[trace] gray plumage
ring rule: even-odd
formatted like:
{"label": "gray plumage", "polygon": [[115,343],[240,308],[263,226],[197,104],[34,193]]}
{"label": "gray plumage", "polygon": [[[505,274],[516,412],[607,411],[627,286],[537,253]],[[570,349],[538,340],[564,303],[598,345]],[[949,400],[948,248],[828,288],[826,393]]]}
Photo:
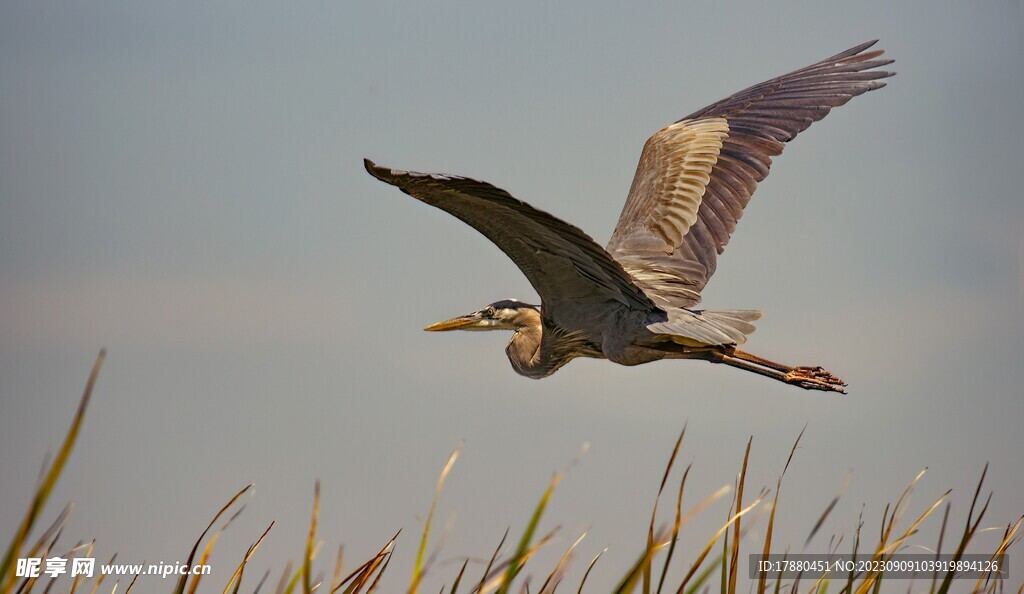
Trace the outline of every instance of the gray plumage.
{"label": "gray plumage", "polygon": [[876,42],[868,42],[812,65],[753,86],[694,113],[655,133],[644,146],[631,189],[607,248],[602,248],[580,229],[530,205],[488,183],[459,176],[421,173],[384,168],[365,159],[366,171],[419,200],[446,211],[481,232],[515,262],[541,297],[541,309],[513,300],[497,302],[480,311],[433,325],[428,330],[471,329],[506,329],[515,331],[506,351],[516,371],[529,377],[546,377],[576,356],[606,358],[621,364],[634,365],[664,358],[693,358],[723,363],[807,389],[842,391],[843,382],[819,367],[789,367],[738,350],[761,313],[743,310],[699,311],[694,308],[757,185],[767,176],[773,159],[797,134],[855,96],[885,85],[880,79],[893,75],[877,68],[893,61],[880,58],[882,51],[866,51]]}

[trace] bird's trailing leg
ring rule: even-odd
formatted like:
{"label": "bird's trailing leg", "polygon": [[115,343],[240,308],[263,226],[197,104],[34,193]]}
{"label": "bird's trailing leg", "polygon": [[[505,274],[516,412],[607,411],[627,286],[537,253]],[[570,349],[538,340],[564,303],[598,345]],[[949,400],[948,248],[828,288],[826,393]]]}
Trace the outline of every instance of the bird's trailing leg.
{"label": "bird's trailing leg", "polygon": [[737,349],[732,349],[721,353],[713,360],[734,367],[755,373],[809,390],[833,391],[845,394],[844,388],[847,384],[822,367],[793,367],[774,362]]}

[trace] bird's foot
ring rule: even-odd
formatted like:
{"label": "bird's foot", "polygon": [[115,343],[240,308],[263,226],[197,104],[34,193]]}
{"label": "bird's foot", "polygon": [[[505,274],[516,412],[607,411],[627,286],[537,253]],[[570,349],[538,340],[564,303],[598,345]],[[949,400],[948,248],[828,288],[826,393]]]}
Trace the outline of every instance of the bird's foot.
{"label": "bird's foot", "polygon": [[784,381],[791,384],[807,390],[815,390],[837,392],[847,394],[843,388],[848,384],[835,376],[830,372],[819,366],[820,367],[797,367],[785,374]]}

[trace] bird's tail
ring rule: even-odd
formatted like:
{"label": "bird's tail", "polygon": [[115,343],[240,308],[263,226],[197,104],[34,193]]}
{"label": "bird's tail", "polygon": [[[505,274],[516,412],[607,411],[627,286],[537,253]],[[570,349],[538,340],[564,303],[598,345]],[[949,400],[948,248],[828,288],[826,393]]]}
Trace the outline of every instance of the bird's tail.
{"label": "bird's tail", "polygon": [[753,322],[761,318],[762,312],[758,310],[699,310],[678,309],[669,311],[667,320],[648,325],[649,330],[656,333],[670,336],[674,342],[690,346],[719,345],[738,345],[745,342],[747,336],[756,330]]}

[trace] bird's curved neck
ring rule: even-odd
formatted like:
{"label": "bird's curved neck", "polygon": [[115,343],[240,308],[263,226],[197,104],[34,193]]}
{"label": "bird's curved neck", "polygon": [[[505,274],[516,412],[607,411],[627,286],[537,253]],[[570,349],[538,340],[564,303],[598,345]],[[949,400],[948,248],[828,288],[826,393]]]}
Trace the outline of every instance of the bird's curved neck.
{"label": "bird's curved neck", "polygon": [[523,311],[516,323],[517,328],[506,348],[506,352],[511,363],[516,372],[527,377],[540,378],[550,374],[549,366],[542,353],[543,325],[539,313],[532,309]]}

